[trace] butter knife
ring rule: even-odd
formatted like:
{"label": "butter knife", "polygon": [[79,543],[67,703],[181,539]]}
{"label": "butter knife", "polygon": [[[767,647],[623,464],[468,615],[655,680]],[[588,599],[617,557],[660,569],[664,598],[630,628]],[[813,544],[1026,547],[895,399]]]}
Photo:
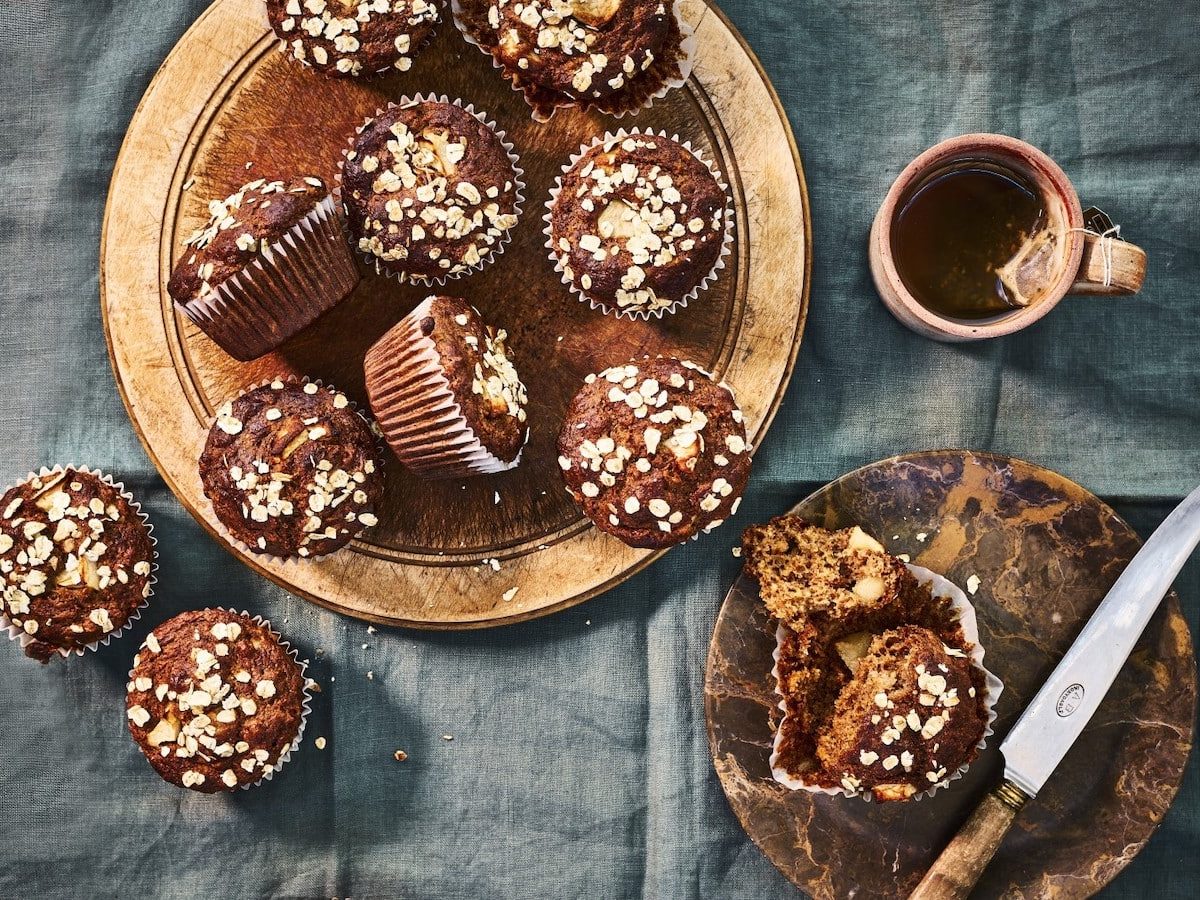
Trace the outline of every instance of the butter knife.
{"label": "butter knife", "polygon": [[1003,783],[986,796],[910,896],[910,900],[947,900],[968,896],[1023,806],[1041,789],[1094,714],[1164,595],[1200,540],[1200,486],[1167,517],[1125,569],[1046,682],[999,747],[1006,763]]}

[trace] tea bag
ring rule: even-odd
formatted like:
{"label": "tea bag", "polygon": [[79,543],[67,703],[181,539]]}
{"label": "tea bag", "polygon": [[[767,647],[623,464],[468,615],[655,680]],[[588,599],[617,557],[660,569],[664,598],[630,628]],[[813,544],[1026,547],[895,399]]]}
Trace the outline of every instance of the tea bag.
{"label": "tea bag", "polygon": [[1039,298],[1038,294],[1055,280],[1055,268],[1060,255],[1061,234],[1055,227],[1047,226],[1026,237],[1021,246],[1008,262],[995,271],[1007,294],[1010,303],[1017,307],[1029,306]]}

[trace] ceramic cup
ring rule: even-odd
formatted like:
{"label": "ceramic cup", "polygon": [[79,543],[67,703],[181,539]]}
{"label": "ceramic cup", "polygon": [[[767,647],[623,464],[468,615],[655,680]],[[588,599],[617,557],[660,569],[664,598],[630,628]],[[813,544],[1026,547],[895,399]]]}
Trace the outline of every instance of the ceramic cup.
{"label": "ceramic cup", "polygon": [[[1014,333],[1043,318],[1065,295],[1128,295],[1139,291],[1145,275],[1146,255],[1142,249],[1115,236],[1104,236],[1086,223],[1078,194],[1063,170],[1048,156],[1028,143],[1003,135],[979,133],[948,139],[923,152],[900,173],[888,192],[874,220],[869,237],[869,261],[875,285],[885,305],[900,322],[920,334],[940,341],[959,342],[985,339]],[[1029,304],[989,318],[973,320],[948,317],[926,308],[907,289],[896,267],[892,246],[892,228],[898,208],[925,179],[965,163],[992,165],[1020,176],[1038,191],[1047,214],[1046,240],[1022,263],[1023,292]]]}

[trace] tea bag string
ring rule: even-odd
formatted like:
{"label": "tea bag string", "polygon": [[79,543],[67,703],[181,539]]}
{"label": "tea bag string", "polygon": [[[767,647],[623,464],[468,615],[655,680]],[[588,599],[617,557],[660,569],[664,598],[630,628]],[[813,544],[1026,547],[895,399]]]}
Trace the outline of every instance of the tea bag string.
{"label": "tea bag string", "polygon": [[1068,229],[1068,232],[1078,232],[1099,238],[1104,268],[1103,286],[1110,287],[1112,283],[1113,265],[1112,247],[1114,239],[1120,239],[1120,224],[1115,224],[1103,232],[1098,232],[1088,227],[1079,227]]}

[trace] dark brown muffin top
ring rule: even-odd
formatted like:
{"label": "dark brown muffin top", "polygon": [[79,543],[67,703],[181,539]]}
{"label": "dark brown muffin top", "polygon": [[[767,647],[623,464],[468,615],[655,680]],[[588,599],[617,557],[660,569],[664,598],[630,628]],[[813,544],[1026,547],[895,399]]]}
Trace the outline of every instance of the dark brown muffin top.
{"label": "dark brown muffin top", "polygon": [[573,99],[599,98],[621,90],[650,66],[661,53],[668,36],[670,10],[666,0],[488,0],[487,22],[492,32],[487,41],[496,59],[507,68],[518,70],[527,81]]}
{"label": "dark brown muffin top", "polygon": [[500,246],[503,235],[517,222],[517,174],[500,138],[482,121],[456,104],[433,101],[412,101],[367,120],[346,159],[342,171],[343,198],[353,239],[359,250],[391,272],[424,279],[462,274],[489,257]]}
{"label": "dark brown muffin top", "polygon": [[507,333],[484,324],[477,310],[461,299],[449,297],[433,297],[428,312],[420,321],[421,332],[433,340],[449,385],[471,429],[489,451],[505,463],[513,461],[525,444],[528,434],[526,407],[528,397],[506,345]]}
{"label": "dark brown muffin top", "polygon": [[659,310],[669,308],[701,283],[719,259],[725,233],[726,195],[708,167],[681,144],[663,137],[637,134],[610,138],[586,151],[561,179],[561,189],[551,208],[551,242],[561,270],[583,294],[613,310]]}
{"label": "dark brown muffin top", "polygon": [[169,783],[207,793],[228,791],[257,782],[277,768],[299,734],[303,714],[304,680],[301,667],[268,629],[245,615],[216,608],[183,612],[150,632],[135,658],[127,687],[127,722],[131,735],[152,766]]}
{"label": "dark brown muffin top", "polygon": [[875,636],[848,683],[839,693],[830,722],[817,739],[817,757],[827,777],[836,780],[850,795],[870,791],[878,801],[903,800],[945,782],[955,771],[975,758],[986,724],[983,673],[971,663],[965,650],[944,644],[937,634],[918,626],[904,626]]}
{"label": "dark brown muffin top", "polygon": [[266,0],[268,18],[273,29],[294,58],[320,71],[337,76],[355,76],[385,72],[392,69],[406,71],[411,68],[413,56],[427,41],[440,17],[440,0]]}
{"label": "dark brown muffin top", "polygon": [[343,393],[311,383],[276,381],[239,396],[219,409],[199,462],[205,496],[213,503],[214,512],[235,539],[253,549],[277,556],[322,556],[341,548],[364,529],[378,523],[373,512],[383,493],[378,444],[367,421],[351,407]]}
{"label": "dark brown muffin top", "polygon": [[35,476],[7,491],[0,500],[0,611],[34,640],[24,649],[28,656],[46,663],[53,654],[86,646],[123,627],[150,593],[154,548],[148,525],[115,487],[96,475],[69,467],[61,471]]}
{"label": "dark brown muffin top", "polygon": [[715,527],[736,511],[750,471],[751,461],[742,415],[729,388],[689,362],[661,357],[636,361],[588,377],[570,405],[558,440],[559,462],[569,492],[598,527],[632,546],[650,548],[667,547]]}
{"label": "dark brown muffin top", "polygon": [[293,181],[254,179],[224,200],[213,199],[208,205],[210,217],[206,225],[196,231],[184,241],[184,251],[168,283],[168,292],[177,303],[185,304],[194,298],[209,295],[222,283],[245,268],[259,256],[271,259],[272,245],[313,210],[328,194],[323,181],[312,175]]}

